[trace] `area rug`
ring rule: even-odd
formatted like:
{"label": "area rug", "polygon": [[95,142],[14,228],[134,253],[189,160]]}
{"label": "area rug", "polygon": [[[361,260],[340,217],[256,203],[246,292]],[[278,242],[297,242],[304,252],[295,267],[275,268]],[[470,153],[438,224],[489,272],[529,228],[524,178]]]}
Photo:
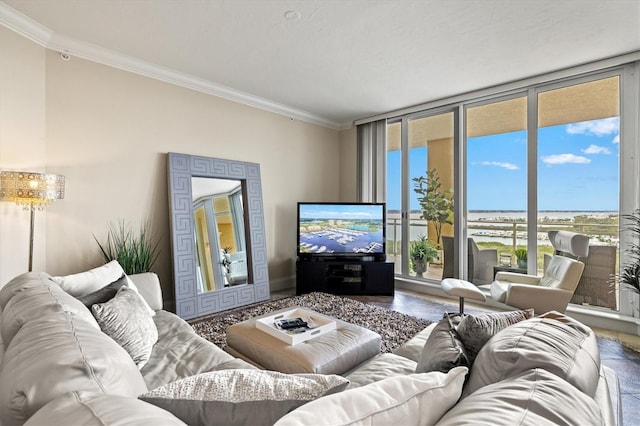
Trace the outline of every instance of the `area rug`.
{"label": "area rug", "polygon": [[382,339],[382,352],[392,352],[398,347],[413,337],[432,322],[373,305],[367,304],[351,299],[318,292],[255,304],[207,316],[190,322],[197,334],[222,348],[226,347],[226,329],[230,325],[284,308],[298,306],[307,308],[331,317],[364,327],[379,334]]}

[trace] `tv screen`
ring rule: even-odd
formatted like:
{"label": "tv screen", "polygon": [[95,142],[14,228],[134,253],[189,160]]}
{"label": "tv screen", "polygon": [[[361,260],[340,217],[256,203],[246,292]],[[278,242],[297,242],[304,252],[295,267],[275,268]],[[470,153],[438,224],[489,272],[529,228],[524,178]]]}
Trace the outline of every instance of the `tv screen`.
{"label": "tv screen", "polygon": [[386,209],[384,203],[318,203],[298,202],[298,241],[297,250],[299,258],[310,258],[318,256],[335,257],[357,257],[372,256],[378,259],[384,258],[386,236],[385,238]]}

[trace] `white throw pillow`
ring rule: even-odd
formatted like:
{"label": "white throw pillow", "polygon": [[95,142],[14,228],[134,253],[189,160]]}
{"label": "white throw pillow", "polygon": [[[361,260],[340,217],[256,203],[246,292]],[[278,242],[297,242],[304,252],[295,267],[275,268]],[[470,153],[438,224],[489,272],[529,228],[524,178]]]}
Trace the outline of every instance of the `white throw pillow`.
{"label": "white throw pillow", "polygon": [[158,332],[153,318],[149,315],[140,295],[126,286],[119,289],[114,298],[107,302],[93,305],[92,310],[95,318],[103,332],[110,337],[126,350],[139,368],[143,367],[150,357],[153,346],[158,341]]}
{"label": "white throw pillow", "polygon": [[455,367],[447,373],[433,372],[392,377],[357,388],[324,397],[308,403],[281,418],[276,424],[277,426],[311,424],[318,425],[400,425],[404,426],[421,425],[434,425],[459,399],[468,369],[467,367]]}
{"label": "white throw pillow", "polygon": [[[122,267],[117,260],[113,260],[103,265],[84,272],[63,276],[52,277],[51,279],[55,282],[67,293],[75,297],[85,296],[98,290],[118,280],[125,273]],[[127,276],[127,286],[139,293],[137,288],[131,279]],[[149,306],[142,296],[143,302],[151,315],[156,314]]]}
{"label": "white throw pillow", "polygon": [[139,398],[170,412],[189,425],[224,426],[239,425],[270,426],[282,416],[299,406],[327,394],[342,391],[350,382],[346,379],[337,375],[311,374],[287,374],[273,371],[253,369],[231,369],[203,373],[172,382],[143,394]]}

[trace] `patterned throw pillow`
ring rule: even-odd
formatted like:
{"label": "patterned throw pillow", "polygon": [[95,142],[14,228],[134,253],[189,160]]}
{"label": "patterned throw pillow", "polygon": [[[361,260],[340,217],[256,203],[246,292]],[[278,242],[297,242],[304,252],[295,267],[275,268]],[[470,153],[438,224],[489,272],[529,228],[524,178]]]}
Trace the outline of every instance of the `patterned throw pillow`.
{"label": "patterned throw pillow", "polygon": [[479,351],[489,339],[499,332],[509,326],[533,317],[534,313],[533,309],[526,310],[491,313],[482,316],[466,315],[463,317],[456,329],[466,349],[470,364],[472,365]]}
{"label": "patterned throw pillow", "polygon": [[249,369],[234,369],[203,373],[173,382],[143,394],[139,398],[166,410],[190,425],[272,425],[281,417],[292,410],[319,397],[344,390],[350,382],[346,379],[337,375],[309,374],[288,374],[265,370]]}
{"label": "patterned throw pillow", "polygon": [[135,291],[125,286],[120,288],[114,298],[105,303],[92,305],[92,310],[95,318],[103,332],[109,336],[127,351],[139,368],[143,367],[150,357],[152,348],[158,339],[158,332],[153,319],[149,313],[140,295]]}
{"label": "patterned throw pillow", "polygon": [[451,314],[445,313],[443,319],[437,324],[428,337],[420,356],[415,372],[418,373],[423,373],[431,371],[439,371],[445,373],[457,366],[470,366],[466,349],[459,336],[456,330],[456,326],[460,323],[461,319],[460,314]]}

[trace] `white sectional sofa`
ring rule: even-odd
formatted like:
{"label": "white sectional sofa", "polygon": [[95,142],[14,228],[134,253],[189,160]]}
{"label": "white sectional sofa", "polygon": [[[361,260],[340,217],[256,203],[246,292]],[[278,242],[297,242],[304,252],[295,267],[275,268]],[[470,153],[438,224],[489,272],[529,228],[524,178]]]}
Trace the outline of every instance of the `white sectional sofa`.
{"label": "white sectional sofa", "polygon": [[[534,318],[511,326],[497,334],[480,350],[472,367],[457,366],[446,372],[415,372],[427,353],[424,347],[432,332],[443,327],[433,324],[392,354],[380,354],[347,375],[348,382],[341,377],[313,375],[314,386],[325,386],[306,403],[267,396],[257,402],[259,383],[251,390],[252,372],[269,374],[275,388],[286,387],[290,376],[261,371],[196,335],[188,324],[174,314],[163,310],[159,283],[156,274],[142,274],[129,277],[154,313],[152,318],[157,330],[157,338],[146,360],[137,365],[128,351],[104,332],[89,308],[65,290],[47,273],[26,273],[13,279],[0,290],[0,425],[136,425],[209,424],[309,424],[463,424],[488,421],[492,424],[513,424],[516,416],[522,424],[610,424],[620,424],[617,379],[612,371],[600,365],[595,338],[587,327],[563,317]],[[518,346],[522,336],[531,334],[564,340],[563,333],[567,330],[576,337],[574,346],[551,342],[566,354],[541,357],[533,349],[534,341]],[[244,374],[244,386],[238,381],[221,393],[234,393],[243,386],[242,393],[230,399],[222,394],[223,404],[206,405],[220,396],[210,394],[224,387],[202,386],[214,376],[234,376],[236,372]],[[190,381],[201,387],[199,396],[165,397],[160,404],[151,391],[172,389]],[[188,405],[184,399],[196,399],[196,404]]]}

